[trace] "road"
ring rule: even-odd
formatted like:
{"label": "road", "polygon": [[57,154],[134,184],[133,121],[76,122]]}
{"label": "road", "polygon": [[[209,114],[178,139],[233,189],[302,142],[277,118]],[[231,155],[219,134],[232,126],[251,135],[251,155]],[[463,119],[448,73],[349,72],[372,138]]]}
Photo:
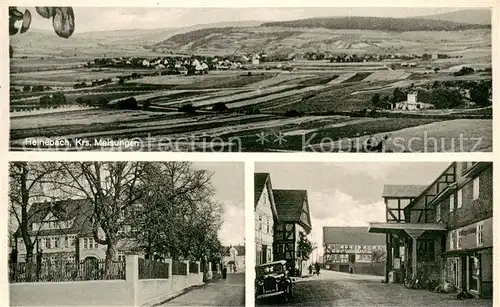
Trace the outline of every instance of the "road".
{"label": "road", "polygon": [[[492,306],[492,300],[479,299],[457,300],[455,294],[450,294],[436,293],[425,290],[410,290],[399,284],[385,284],[381,282],[383,277],[378,276],[358,275],[329,271],[321,271],[321,275],[313,277],[300,279],[295,282],[294,297],[288,306],[360,306],[402,306],[420,307],[437,306],[441,307],[478,306]],[[282,303],[278,301],[268,301],[263,304],[276,306]]]}
{"label": "road", "polygon": [[227,279],[225,280],[220,279],[207,284],[199,288],[194,289],[181,296],[178,297],[160,306],[245,306],[245,273],[237,273],[235,274],[229,273]]}

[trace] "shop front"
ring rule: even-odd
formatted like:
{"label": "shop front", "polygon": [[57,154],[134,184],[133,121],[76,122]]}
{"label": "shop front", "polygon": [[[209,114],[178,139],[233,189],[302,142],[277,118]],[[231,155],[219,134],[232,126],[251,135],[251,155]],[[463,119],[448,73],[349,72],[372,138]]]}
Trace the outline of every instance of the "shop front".
{"label": "shop front", "polygon": [[446,279],[450,282],[454,284],[456,288],[465,290],[475,296],[488,298],[492,296],[493,288],[493,258],[492,235],[492,218],[453,230],[449,232],[449,250],[445,253],[447,262]]}

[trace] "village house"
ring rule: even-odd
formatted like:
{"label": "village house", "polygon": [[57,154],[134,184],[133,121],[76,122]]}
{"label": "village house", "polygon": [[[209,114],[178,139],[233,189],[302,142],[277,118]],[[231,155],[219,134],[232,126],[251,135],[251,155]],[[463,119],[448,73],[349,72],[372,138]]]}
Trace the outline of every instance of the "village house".
{"label": "village house", "polygon": [[[466,291],[478,297],[491,297],[493,289],[493,195],[492,162],[454,162],[443,171],[440,176],[417,195],[410,198],[410,202],[403,208],[398,204],[398,210],[403,210],[404,214],[397,220],[384,223],[370,223],[369,232],[386,234],[386,244],[388,252],[386,262],[386,281],[401,281],[402,271],[406,272],[407,276],[418,276],[425,280],[432,279],[452,283],[457,289]],[[416,192],[420,189],[406,188],[407,191]]]}
{"label": "village house", "polygon": [[307,267],[311,264],[311,260],[307,261],[301,261],[299,247],[300,232],[306,235],[310,234],[312,227],[307,194],[307,190],[281,190],[273,189],[273,194],[277,212],[278,221],[275,225],[274,230],[274,248],[273,252],[274,260],[286,260],[289,267],[297,269],[300,272],[307,272]]}
{"label": "village house", "polygon": [[404,110],[413,111],[423,109],[431,108],[435,107],[431,104],[420,102],[417,101],[418,92],[412,92],[407,94],[407,99],[406,101],[398,102],[391,104],[391,109],[394,110]]}
{"label": "village house", "polygon": [[323,258],[325,269],[330,270],[363,274],[384,275],[384,263],[386,250],[385,241],[385,236],[381,234],[367,233],[367,227],[323,227],[323,238],[324,256]]}
{"label": "village house", "polygon": [[[32,204],[28,212],[29,219],[29,231],[32,241],[35,245],[33,252],[33,257],[35,257],[38,250],[42,250],[42,262],[48,261],[52,262],[60,260],[69,261],[78,261],[90,259],[100,260],[104,260],[106,256],[106,246],[97,243],[94,239],[93,233],[92,208],[92,203],[85,199],[66,199],[68,200],[48,201]],[[22,238],[20,228],[14,234],[14,238],[15,246],[18,251],[18,258],[21,263],[25,261],[27,252]],[[134,246],[133,242],[124,238],[118,244],[118,258],[124,260],[125,254],[134,250]],[[124,225],[120,232],[122,235],[134,230],[128,225]],[[105,238],[102,229],[98,229],[99,238]]]}
{"label": "village house", "polygon": [[259,65],[260,63],[260,56],[258,54],[254,54],[251,59],[252,64],[255,65]]}
{"label": "village house", "polygon": [[269,173],[254,173],[254,194],[255,228],[256,261],[257,265],[273,261],[274,224],[277,219],[277,213],[273,195],[271,180]]}
{"label": "village house", "polygon": [[228,272],[245,272],[245,245],[236,245],[234,246],[224,247],[226,253],[222,260],[223,264],[228,267]]}

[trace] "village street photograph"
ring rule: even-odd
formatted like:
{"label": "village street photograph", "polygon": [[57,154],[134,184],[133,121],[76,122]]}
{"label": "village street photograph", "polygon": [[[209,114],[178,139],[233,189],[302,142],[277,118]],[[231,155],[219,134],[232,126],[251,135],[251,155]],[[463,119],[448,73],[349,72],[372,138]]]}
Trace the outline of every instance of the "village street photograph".
{"label": "village street photograph", "polygon": [[296,162],[255,163],[254,180],[255,250],[255,305],[260,306],[397,306],[420,307],[493,306],[493,162],[348,162],[336,163]]}
{"label": "village street photograph", "polygon": [[228,162],[114,162],[98,161],[76,162],[28,162],[17,161],[9,163],[9,248],[8,273],[10,306],[245,306],[245,220],[244,197],[244,164]]}
{"label": "village street photograph", "polygon": [[492,152],[492,9],[482,0],[483,7],[333,7],[205,7],[9,7],[10,111],[9,147],[11,151],[93,151],[260,152]]}

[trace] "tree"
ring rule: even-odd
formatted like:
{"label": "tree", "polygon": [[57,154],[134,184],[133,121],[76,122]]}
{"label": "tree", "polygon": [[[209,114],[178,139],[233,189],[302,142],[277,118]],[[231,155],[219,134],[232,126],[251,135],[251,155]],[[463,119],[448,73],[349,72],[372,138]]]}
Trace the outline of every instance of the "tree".
{"label": "tree", "polygon": [[30,92],[31,90],[31,86],[27,85],[26,84],[23,88],[23,91],[26,92]]}
{"label": "tree", "polygon": [[300,263],[300,269],[301,271],[303,261],[307,261],[310,257],[313,251],[314,247],[311,241],[307,238],[307,234],[302,231],[300,232],[299,233],[299,238],[298,247]]}
{"label": "tree", "polygon": [[54,93],[52,97],[52,103],[55,105],[62,105],[66,104],[66,98],[64,94],[60,92],[56,92],[58,93]]}
{"label": "tree", "polygon": [[436,108],[441,109],[447,109],[454,108],[461,105],[462,101],[462,98],[459,90],[454,89],[442,88],[438,88],[432,92],[432,102]]}
{"label": "tree", "polygon": [[91,219],[93,238],[97,243],[106,246],[105,275],[109,275],[110,264],[117,258],[117,245],[119,238],[119,231],[130,222],[128,218],[136,212],[135,207],[143,195],[145,187],[142,180],[145,166],[145,162],[60,162],[66,174],[57,178],[61,183],[61,192],[73,196],[78,196],[89,200],[92,205]]}
{"label": "tree", "polygon": [[47,163],[39,162],[11,162],[9,165],[9,214],[12,226],[17,228],[15,235],[16,242],[18,236],[22,238],[26,252],[26,262],[32,262],[33,251],[41,229],[32,228],[32,217],[40,212],[30,209],[33,202],[42,199],[46,199],[50,196],[47,193],[51,182],[50,177],[56,173],[60,172],[60,168],[56,164],[48,162]]}
{"label": "tree", "polygon": [[379,93],[375,93],[372,97],[371,102],[373,106],[378,107],[380,106],[381,98]]}
{"label": "tree", "polygon": [[479,106],[487,106],[491,104],[490,100],[490,88],[486,82],[481,82],[471,88],[470,92],[470,96],[471,100]]}
{"label": "tree", "polygon": [[45,95],[45,96],[40,97],[40,105],[45,107],[51,105],[52,103],[52,99],[49,95]]}
{"label": "tree", "polygon": [[406,99],[406,94],[399,88],[395,88],[393,92],[392,102],[398,102],[405,101]]}
{"label": "tree", "polygon": [[439,69],[441,68],[437,67],[435,69],[434,67],[434,72],[437,73],[441,70]]}
{"label": "tree", "polygon": [[193,168],[192,164],[185,162],[160,162],[146,165],[145,170],[144,182],[148,189],[142,200],[143,208],[142,214],[134,220],[138,235],[137,240],[147,255],[155,251],[170,256],[174,259],[195,259],[206,260],[220,252],[220,243],[216,237],[222,223],[222,206],[213,199],[214,192],[211,182],[212,174],[206,171]]}

